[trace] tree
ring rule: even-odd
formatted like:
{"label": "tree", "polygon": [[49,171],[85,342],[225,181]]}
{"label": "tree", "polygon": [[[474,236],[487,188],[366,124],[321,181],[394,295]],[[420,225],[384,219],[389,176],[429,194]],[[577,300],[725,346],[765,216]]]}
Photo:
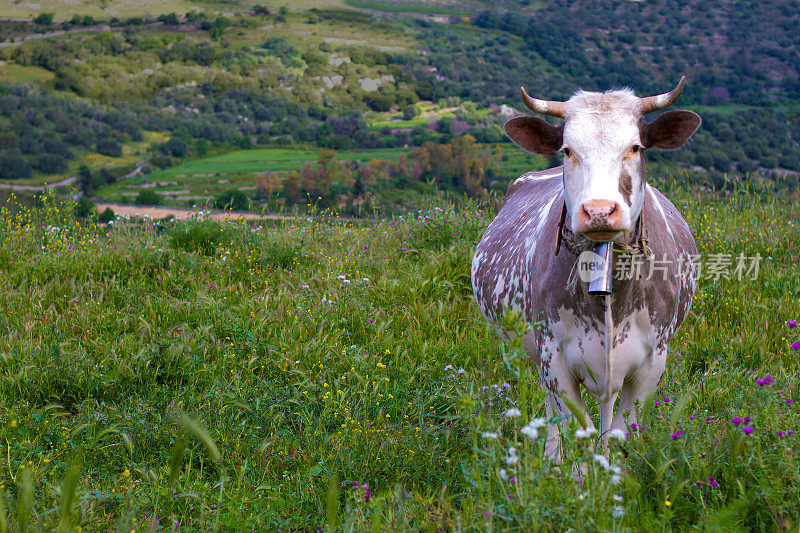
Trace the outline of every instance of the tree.
{"label": "tree", "polygon": [[36,162],[36,168],[45,173],[50,173],[52,174],[65,172],[68,169],[66,160],[62,156],[55,154],[41,154]]}
{"label": "tree", "polygon": [[274,172],[265,172],[257,174],[256,179],[256,184],[259,195],[265,198],[270,198],[275,191],[281,186],[281,181],[279,175]]}
{"label": "tree", "polygon": [[112,157],[122,157],[122,148],[120,144],[113,139],[109,138],[101,138],[97,140],[96,147],[95,149],[98,153]]}
{"label": "tree", "polygon": [[18,154],[10,153],[4,154],[0,153],[0,179],[13,179],[26,178],[32,176],[32,170],[29,164]]}
{"label": "tree", "polygon": [[34,18],[34,23],[40,25],[44,25],[48,26],[53,23],[54,13],[50,12],[45,12],[40,14]]}
{"label": "tree", "polygon": [[188,145],[181,138],[177,137],[173,137],[167,141],[164,146],[165,150],[170,154],[176,157],[183,158],[188,154]]}
{"label": "tree", "polygon": [[242,211],[249,209],[250,205],[250,200],[247,195],[243,191],[236,189],[229,189],[218,196],[215,202],[215,207],[219,209]]}
{"label": "tree", "polygon": [[417,111],[415,106],[410,104],[404,108],[403,113],[403,119],[407,121],[412,119],[416,117],[417,115]]}
{"label": "tree", "polygon": [[161,202],[161,196],[151,189],[145,189],[139,193],[134,202],[138,205],[159,205]]}

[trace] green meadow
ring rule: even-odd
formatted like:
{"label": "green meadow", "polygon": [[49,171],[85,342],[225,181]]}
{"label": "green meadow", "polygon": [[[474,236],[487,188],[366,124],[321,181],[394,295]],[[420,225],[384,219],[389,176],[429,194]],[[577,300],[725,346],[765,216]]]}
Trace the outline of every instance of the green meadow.
{"label": "green meadow", "polygon": [[[800,356],[791,346],[800,336],[787,322],[800,317],[798,202],[779,201],[774,192],[746,191],[727,196],[671,181],[667,192],[692,227],[702,254],[761,255],[757,280],[703,277],[689,317],[670,348],[667,370],[655,395],[641,408],[640,426],[612,445],[607,463],[597,457],[596,439],[580,439],[574,419],[566,419],[565,464],[559,467],[543,459],[544,430],[520,432],[529,421],[545,416],[535,370],[514,345],[504,345],[474,304],[469,276],[473,249],[494,214],[491,207],[473,203],[454,206],[436,199],[414,216],[350,225],[331,218],[263,223],[218,223],[202,218],[181,222],[119,220],[108,227],[75,221],[70,202],[46,195],[34,208],[2,209],[0,291],[5,311],[0,319],[0,436],[6,447],[0,471],[0,529],[18,531],[132,531],[325,530],[329,531],[644,530],[795,530],[799,524],[800,446]],[[509,315],[505,325],[520,330],[530,326]],[[505,415],[511,407],[521,410],[518,418]]]}
{"label": "green meadow", "polygon": [[[153,179],[173,177],[177,176],[185,177],[197,174],[220,174],[250,172],[263,172],[298,171],[307,163],[316,161],[318,152],[317,148],[301,149],[260,148],[260,149],[240,150],[226,153],[222,155],[188,161],[179,165],[165,169],[153,175]],[[366,161],[373,158],[388,160],[395,159],[403,154],[408,154],[408,149],[402,148],[344,151],[337,153],[335,159],[341,161]]]}

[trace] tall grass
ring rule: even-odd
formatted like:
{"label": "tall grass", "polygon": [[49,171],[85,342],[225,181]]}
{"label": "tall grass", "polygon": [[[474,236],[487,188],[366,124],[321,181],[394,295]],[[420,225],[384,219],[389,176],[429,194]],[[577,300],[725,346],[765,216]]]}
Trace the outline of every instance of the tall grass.
{"label": "tall grass", "polygon": [[582,437],[573,420],[566,420],[566,464],[559,469],[542,458],[545,428],[532,428],[531,421],[545,416],[535,371],[515,346],[504,346],[473,304],[468,268],[474,247],[493,214],[476,204],[458,209],[434,199],[426,210],[364,226],[298,219],[277,225],[214,222],[201,217],[187,222],[119,221],[109,227],[75,222],[69,204],[49,195],[35,208],[4,209],[0,215],[0,299],[0,437],[5,445],[0,473],[0,529],[115,531],[291,529],[367,530],[615,529],[658,530],[693,527],[774,530],[798,527],[800,360],[790,345],[800,334],[785,322],[798,317],[799,206],[752,193],[728,196],[677,185],[669,194],[692,226],[702,253],[760,253],[764,258],[758,280],[703,279],[690,316],[671,348],[667,372],[638,429],[613,444],[608,465],[596,456],[596,439]]}

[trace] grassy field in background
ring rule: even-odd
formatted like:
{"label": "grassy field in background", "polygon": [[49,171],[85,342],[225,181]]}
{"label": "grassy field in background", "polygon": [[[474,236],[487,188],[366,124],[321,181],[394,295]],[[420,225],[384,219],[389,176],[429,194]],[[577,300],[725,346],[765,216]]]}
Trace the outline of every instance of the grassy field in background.
{"label": "grassy field in background", "polygon": [[[574,420],[567,431],[567,466],[559,471],[542,459],[543,437],[525,438],[519,429],[531,419],[545,416],[535,371],[484,322],[474,302],[469,277],[471,253],[494,213],[478,205],[463,205],[456,210],[436,199],[417,217],[357,225],[300,219],[278,224],[227,224],[205,221],[85,226],[71,220],[71,205],[47,197],[38,209],[0,213],[0,292],[6,312],[0,319],[0,437],[8,444],[0,477],[1,514],[22,528],[82,527],[84,531],[306,529],[327,525],[344,530],[511,529],[670,530],[697,526],[709,530],[772,530],[797,528],[800,518],[800,356],[790,346],[800,335],[786,320],[799,318],[800,205],[753,193],[721,196],[671,182],[668,194],[693,229],[701,254],[762,255],[758,280],[702,279],[691,313],[670,348],[667,369],[652,403],[645,404],[640,428],[612,447],[610,472],[593,458],[593,442],[574,438]],[[580,481],[570,473],[573,460],[585,464]],[[503,415],[513,405],[523,412],[521,419]]]}
{"label": "grassy field in background", "polygon": [[[213,157],[194,160],[163,170],[153,176],[153,179],[167,178],[179,176],[188,177],[194,174],[220,174],[244,172],[285,171],[298,171],[308,162],[316,162],[318,150],[314,149],[298,149],[258,148],[249,150],[240,150]],[[367,161],[372,158],[383,159],[396,159],[402,154],[408,154],[408,148],[392,148],[388,149],[340,151],[336,156],[336,160]]]}

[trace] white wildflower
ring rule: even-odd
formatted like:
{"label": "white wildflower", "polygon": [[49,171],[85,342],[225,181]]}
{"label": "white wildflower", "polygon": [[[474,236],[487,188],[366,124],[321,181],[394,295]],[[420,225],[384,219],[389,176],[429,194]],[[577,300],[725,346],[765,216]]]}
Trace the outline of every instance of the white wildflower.
{"label": "white wildflower", "polygon": [[611,439],[615,439],[623,443],[626,439],[626,435],[624,431],[620,429],[616,428],[612,429],[609,433],[609,438]]}
{"label": "white wildflower", "polygon": [[362,278],[363,283],[364,282],[368,282],[367,283],[370,281],[368,277],[366,277]]}
{"label": "white wildflower", "polygon": [[342,280],[346,279],[346,276],[341,274],[337,276],[338,279]]}
{"label": "white wildflower", "polygon": [[547,422],[547,418],[542,417],[540,418],[536,418],[530,421],[528,425],[536,429],[538,429],[546,426]]}
{"label": "white wildflower", "polygon": [[623,507],[619,505],[613,507],[611,513],[613,518],[620,518],[624,515],[624,511],[625,512]]}
{"label": "white wildflower", "polygon": [[493,439],[493,440],[497,440],[498,436],[499,435],[495,432],[484,432],[480,435],[484,438]]}
{"label": "white wildflower", "polygon": [[612,467],[611,466],[608,460],[604,455],[600,454],[594,454],[593,458],[595,462],[599,464],[604,470],[608,470]]}
{"label": "white wildflower", "polygon": [[623,497],[619,495],[615,494],[612,496],[614,500],[618,502],[622,502],[623,501]]}
{"label": "white wildflower", "polygon": [[501,479],[504,480],[504,481],[508,479],[508,476],[506,470],[502,468],[501,467],[498,471],[498,474]]}
{"label": "white wildflower", "polygon": [[580,428],[575,431],[575,437],[579,439],[587,439],[591,438],[598,433],[595,427],[590,427],[585,429]]}
{"label": "white wildflower", "polygon": [[444,367],[445,372],[453,369],[453,365],[451,364],[449,364]]}
{"label": "white wildflower", "polygon": [[621,482],[621,476],[616,474],[611,476],[611,483],[616,486],[620,484]]}
{"label": "white wildflower", "polygon": [[508,455],[505,460],[507,464],[512,465],[518,463],[519,459],[516,454],[516,449],[513,447],[509,447],[508,451]]}
{"label": "white wildflower", "polygon": [[456,372],[459,374],[463,374],[465,373],[465,369],[461,368],[458,368],[460,369]]}
{"label": "white wildflower", "polygon": [[522,427],[520,431],[530,439],[535,441],[538,437],[538,429],[534,428],[529,425]]}
{"label": "white wildflower", "polygon": [[517,408],[510,408],[504,412],[504,415],[509,418],[512,418],[521,416],[521,411]]}

